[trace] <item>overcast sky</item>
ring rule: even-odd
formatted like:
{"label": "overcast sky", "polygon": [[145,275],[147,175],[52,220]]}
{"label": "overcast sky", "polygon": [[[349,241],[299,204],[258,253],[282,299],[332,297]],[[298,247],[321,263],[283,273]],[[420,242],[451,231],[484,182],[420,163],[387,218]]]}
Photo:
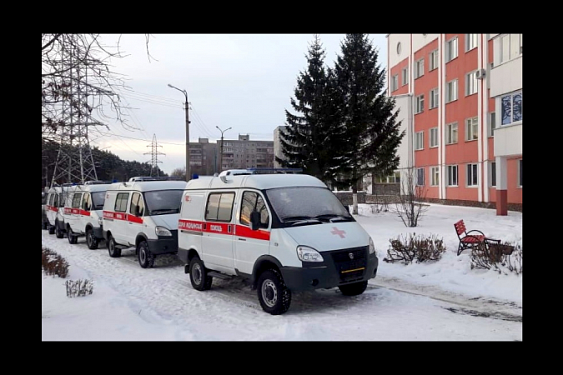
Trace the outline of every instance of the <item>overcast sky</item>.
{"label": "overcast sky", "polygon": [[[147,55],[146,34],[122,34],[120,41],[121,52],[129,56],[111,60],[112,70],[125,76],[130,91],[119,91],[122,105],[134,108],[127,111],[129,124],[137,130],[127,130],[117,123],[108,123],[110,130],[100,128],[89,132],[91,145],[113,153],[125,160],[151,161],[151,146],[154,136],[157,142],[159,168],[169,175],[174,169],[185,167],[185,128],[184,93],[167,86],[170,84],[187,91],[190,105],[190,142],[197,142],[199,137],[208,138],[214,143],[222,135],[216,126],[223,130],[232,127],[224,133],[225,139],[238,139],[238,134],[250,134],[250,140],[273,140],[274,129],[285,124],[285,109],[293,111],[290,104],[296,86],[298,74],[307,68],[306,56],[310,45],[314,39],[314,34],[151,34],[148,46],[152,60]],[[341,54],[340,45],[346,34],[318,34],[326,53],[325,64],[333,68],[336,56]],[[387,68],[387,50],[385,34],[368,34],[373,46],[379,49],[378,63],[383,68]],[[102,35],[104,44],[115,46],[120,35]]]}

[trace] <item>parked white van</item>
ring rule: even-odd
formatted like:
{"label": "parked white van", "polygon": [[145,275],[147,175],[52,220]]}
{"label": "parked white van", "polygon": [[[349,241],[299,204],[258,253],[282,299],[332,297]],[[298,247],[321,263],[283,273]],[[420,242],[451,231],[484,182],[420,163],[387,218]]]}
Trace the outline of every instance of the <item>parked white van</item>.
{"label": "parked white van", "polygon": [[181,197],[186,185],[186,181],[167,181],[159,180],[143,181],[143,178],[133,178],[128,182],[113,183],[107,190],[103,210],[103,231],[110,257],[120,257],[122,248],[135,247],[139,263],[144,268],[153,267],[155,258],[158,254],[177,254],[177,229],[180,209]]}
{"label": "parked white van", "polygon": [[65,234],[65,228],[63,212],[68,190],[73,184],[63,184],[65,185],[52,187],[48,190],[45,208],[46,213],[48,224],[47,222],[47,227],[49,234],[56,234],[56,238],[63,238]]}
{"label": "parked white van", "polygon": [[211,288],[212,277],[227,278],[235,275],[248,278],[255,289],[262,309],[271,314],[282,314],[288,310],[291,300],[291,291],[338,287],[343,295],[358,295],[365,291],[368,279],[376,277],[378,263],[372,239],[324,183],[312,176],[300,174],[254,174],[237,176],[203,177],[188,181],[183,197],[178,228],[178,256],[185,264],[185,273],[189,273],[192,286],[201,291]]}
{"label": "parked white van", "polygon": [[65,227],[69,243],[73,244],[77,243],[78,238],[82,236],[86,236],[86,242],[89,249],[97,249],[100,241],[104,239],[103,234],[103,224],[102,220],[103,214],[103,207],[105,199],[105,193],[112,184],[102,181],[88,181],[83,185],[79,185],[72,188],[69,192],[64,209]]}

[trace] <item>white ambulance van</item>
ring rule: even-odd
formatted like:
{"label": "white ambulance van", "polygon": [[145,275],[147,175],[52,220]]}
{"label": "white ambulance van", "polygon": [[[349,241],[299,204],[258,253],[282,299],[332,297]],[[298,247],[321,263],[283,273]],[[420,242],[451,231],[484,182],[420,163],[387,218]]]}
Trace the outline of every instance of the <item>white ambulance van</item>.
{"label": "white ambulance van", "polygon": [[103,210],[103,231],[110,257],[120,257],[123,248],[135,247],[139,263],[142,268],[154,267],[155,256],[162,254],[173,254],[177,253],[178,244],[177,240],[178,226],[181,198],[186,185],[186,181],[156,180],[150,180],[139,178],[132,178],[127,182],[114,183],[107,189]]}
{"label": "white ambulance van", "polygon": [[65,228],[63,212],[68,190],[73,184],[65,184],[61,186],[54,186],[49,189],[47,193],[47,198],[45,208],[48,224],[47,222],[47,227],[49,234],[56,234],[56,238],[63,238],[65,234]]}
{"label": "white ambulance van", "polygon": [[189,273],[191,284],[197,290],[203,291],[211,287],[213,277],[228,278],[235,275],[249,279],[256,290],[262,310],[274,315],[282,314],[288,310],[291,302],[291,291],[299,291],[338,287],[343,295],[358,295],[365,291],[368,280],[376,276],[378,261],[372,240],[368,234],[323,182],[312,176],[300,174],[254,174],[237,176],[203,177],[188,182],[183,196],[178,229],[178,256],[185,264],[185,273]]}
{"label": "white ambulance van", "polygon": [[64,209],[65,227],[69,243],[76,244],[79,237],[85,236],[87,245],[89,249],[97,249],[101,240],[103,240],[103,224],[102,220],[103,214],[103,207],[105,199],[105,194],[111,183],[100,181],[88,181],[83,185],[79,185],[71,189],[69,192]]}

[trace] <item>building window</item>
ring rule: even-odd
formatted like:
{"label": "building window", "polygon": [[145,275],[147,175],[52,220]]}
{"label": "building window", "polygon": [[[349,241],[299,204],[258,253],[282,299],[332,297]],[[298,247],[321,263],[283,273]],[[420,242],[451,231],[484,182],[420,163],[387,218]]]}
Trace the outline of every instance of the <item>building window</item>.
{"label": "building window", "polygon": [[459,38],[455,37],[446,42],[446,62],[448,62],[452,60],[458,56],[458,39]]}
{"label": "building window", "polygon": [[422,130],[421,132],[417,132],[415,135],[415,150],[421,150],[423,149],[424,133]]}
{"label": "building window", "polygon": [[416,102],[415,115],[424,111],[424,95],[420,95],[416,97]]}
{"label": "building window", "polygon": [[510,94],[501,97],[501,125],[506,125],[514,123],[522,120],[522,92],[518,92]]}
{"label": "building window", "polygon": [[518,187],[522,187],[522,159],[519,159],[518,162]]}
{"label": "building window", "polygon": [[417,168],[417,174],[416,185],[419,186],[424,186],[424,168]]}
{"label": "building window", "polygon": [[430,100],[429,109],[437,108],[438,107],[439,99],[439,92],[437,88],[430,91]]}
{"label": "building window", "polygon": [[424,60],[423,58],[415,62],[415,79],[420,77],[424,75]]}
{"label": "building window", "polygon": [[457,100],[458,96],[458,81],[459,80],[455,79],[447,83],[446,88],[446,102],[449,103],[449,102]]}
{"label": "building window", "polygon": [[466,134],[465,139],[467,141],[477,140],[478,138],[478,119],[479,118],[475,117],[466,120],[465,133]]}
{"label": "building window", "polygon": [[431,180],[431,186],[438,186],[439,184],[439,167],[432,167],[430,168]]}
{"label": "building window", "polygon": [[479,34],[465,34],[466,46],[465,50],[466,52],[471,50],[477,47],[478,39]]}
{"label": "building window", "polygon": [[436,147],[439,145],[438,136],[438,128],[436,127],[430,129],[430,143],[429,147]]}
{"label": "building window", "polygon": [[488,134],[489,137],[493,137],[494,135],[494,129],[496,129],[496,114],[495,112],[491,112],[488,117],[489,121]]}
{"label": "building window", "polygon": [[403,86],[407,84],[408,84],[408,67],[406,67],[402,69],[402,84]]}
{"label": "building window", "polygon": [[458,184],[458,167],[457,165],[453,165],[451,166],[447,166],[447,185],[450,186],[457,186]]}
{"label": "building window", "polygon": [[477,186],[478,182],[478,174],[477,169],[478,171],[478,165],[476,164],[468,164],[467,167],[467,186]]}
{"label": "building window", "polygon": [[438,68],[439,63],[438,56],[438,50],[435,50],[431,52],[429,58],[429,71],[431,71],[437,68]]}
{"label": "building window", "polygon": [[453,144],[458,142],[458,125],[457,123],[453,123],[451,124],[447,124],[446,127],[446,144]]}
{"label": "building window", "polygon": [[500,42],[499,64],[513,59],[521,55],[522,51],[522,34],[506,34],[500,37]]}
{"label": "building window", "polygon": [[496,187],[496,162],[491,162],[490,165],[490,186],[492,187]]}
{"label": "building window", "polygon": [[466,75],[466,96],[474,94],[478,93],[477,92],[477,86],[478,82],[477,77],[477,70]]}
{"label": "building window", "polygon": [[392,76],[391,87],[391,91],[394,91],[398,89],[398,75],[394,75]]}

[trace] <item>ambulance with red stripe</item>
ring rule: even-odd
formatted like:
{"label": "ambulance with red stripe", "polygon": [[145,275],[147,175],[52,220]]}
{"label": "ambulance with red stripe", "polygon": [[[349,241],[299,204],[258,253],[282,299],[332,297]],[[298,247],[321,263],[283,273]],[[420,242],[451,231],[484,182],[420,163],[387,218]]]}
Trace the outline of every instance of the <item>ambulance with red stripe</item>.
{"label": "ambulance with red stripe", "polygon": [[343,295],[358,295],[365,291],[368,280],[375,277],[378,263],[372,239],[324,183],[312,176],[301,174],[252,174],[235,176],[202,177],[188,182],[182,198],[180,217],[178,224],[178,256],[184,263],[193,288],[202,291],[210,288],[214,277],[225,278],[236,276],[247,278],[256,290],[262,309],[271,314],[282,314],[289,309],[292,291],[299,291],[338,287]]}
{"label": "ambulance with red stripe", "polygon": [[70,188],[63,213],[66,233],[69,243],[73,244],[77,243],[78,238],[85,236],[88,249],[97,249],[101,240],[103,240],[103,232],[102,211],[104,203],[106,190],[112,185],[110,183],[102,181],[89,181],[82,185],[77,185]]}
{"label": "ambulance with red stripe", "polygon": [[131,247],[135,248],[139,263],[142,268],[149,268],[154,266],[155,256],[163,254],[177,254],[178,242],[178,226],[181,198],[186,185],[186,181],[177,181],[148,178],[132,178],[127,182],[114,183],[107,189],[103,212],[103,231],[110,257],[120,257],[122,249]]}
{"label": "ambulance with red stripe", "polygon": [[47,193],[47,197],[45,205],[45,209],[47,220],[47,228],[49,234],[56,234],[56,238],[63,238],[65,234],[65,230],[63,214],[64,206],[66,200],[67,192],[71,184],[65,184],[61,186],[57,185],[50,188]]}

